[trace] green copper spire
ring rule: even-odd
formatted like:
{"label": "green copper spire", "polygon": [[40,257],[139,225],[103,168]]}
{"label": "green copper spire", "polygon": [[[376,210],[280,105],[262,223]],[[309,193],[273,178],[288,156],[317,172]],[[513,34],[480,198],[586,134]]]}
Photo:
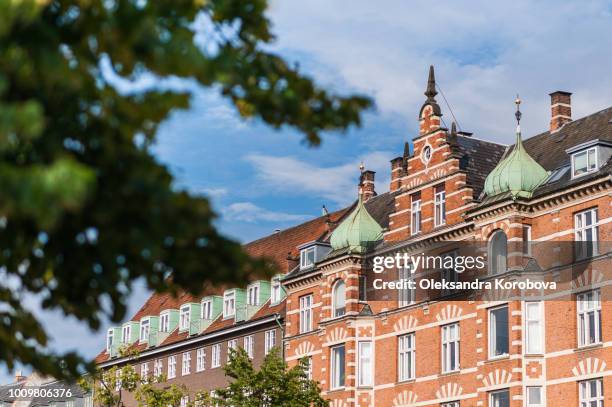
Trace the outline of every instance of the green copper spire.
{"label": "green copper spire", "polygon": [[520,124],[521,113],[519,109],[520,101],[518,96],[515,102],[517,106],[516,119],[517,117],[516,143],[512,152],[496,166],[492,172],[487,177],[485,181],[484,191],[488,196],[492,196],[509,191],[513,197],[519,197],[530,198],[534,190],[546,180],[550,174],[541,166],[528,154],[524,148],[521,137]]}
{"label": "green copper spire", "polygon": [[383,229],[370,214],[365,207],[360,197],[356,207],[351,213],[334,231],[329,239],[333,250],[337,250],[347,248],[350,253],[363,253],[376,242],[382,239],[383,235]]}

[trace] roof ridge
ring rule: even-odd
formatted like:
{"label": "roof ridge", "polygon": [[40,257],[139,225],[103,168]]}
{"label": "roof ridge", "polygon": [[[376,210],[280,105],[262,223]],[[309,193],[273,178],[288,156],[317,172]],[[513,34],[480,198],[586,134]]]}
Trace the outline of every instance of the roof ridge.
{"label": "roof ridge", "polygon": [[466,139],[471,139],[476,140],[487,143],[492,144],[498,145],[504,147],[508,147],[508,144],[506,144],[494,141],[483,139],[478,137],[470,136],[466,136],[458,133],[457,136],[462,137]]}

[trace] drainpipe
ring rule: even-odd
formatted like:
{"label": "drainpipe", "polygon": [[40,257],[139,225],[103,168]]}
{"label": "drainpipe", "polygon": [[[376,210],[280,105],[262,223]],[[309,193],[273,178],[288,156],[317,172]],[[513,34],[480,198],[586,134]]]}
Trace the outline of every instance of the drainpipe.
{"label": "drainpipe", "polygon": [[274,313],[275,320],[281,332],[281,356],[283,361],[285,361],[285,330],[283,325],[281,324],[280,319],[280,314],[276,313],[275,315]]}

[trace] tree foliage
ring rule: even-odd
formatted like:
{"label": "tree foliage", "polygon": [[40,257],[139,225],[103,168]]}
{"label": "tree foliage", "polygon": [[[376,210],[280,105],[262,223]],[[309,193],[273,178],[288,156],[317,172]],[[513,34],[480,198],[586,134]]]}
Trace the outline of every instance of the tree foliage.
{"label": "tree foliage", "polygon": [[[184,79],[218,91],[232,102],[242,116],[255,118],[275,128],[290,126],[300,131],[311,146],[319,143],[321,133],[360,124],[360,114],[371,102],[362,96],[340,97],[321,88],[280,57],[267,50],[274,38],[265,14],[267,0],[0,0],[0,274],[0,359],[11,368],[18,362],[57,377],[70,376],[87,367],[76,354],[57,355],[47,349],[48,339],[38,320],[21,305],[23,293],[37,296],[45,309],[59,310],[98,329],[103,316],[119,322],[125,315],[125,301],[135,279],[143,278],[153,291],[199,290],[207,284],[242,284],[252,272],[267,272],[264,262],[249,259],[238,243],[222,236],[213,226],[214,215],[207,199],[177,189],[167,168],[150,153],[159,125],[173,110],[189,108],[190,92],[184,88],[152,87],[140,92],[123,92],[114,87],[103,67],[106,60],[113,75],[132,81],[144,77]],[[197,31],[203,38],[199,45],[193,41]],[[5,282],[18,280],[12,287]]]}

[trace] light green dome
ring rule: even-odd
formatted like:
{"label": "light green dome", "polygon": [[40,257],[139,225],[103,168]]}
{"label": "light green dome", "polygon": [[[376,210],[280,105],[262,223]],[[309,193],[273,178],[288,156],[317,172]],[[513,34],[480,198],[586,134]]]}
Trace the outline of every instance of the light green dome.
{"label": "light green dome", "polygon": [[496,166],[492,172],[486,177],[484,189],[487,196],[492,196],[509,191],[513,197],[519,197],[530,198],[535,189],[543,183],[548,177],[549,173],[532,158],[526,151],[522,143],[520,129],[517,125],[516,143],[512,152]]}
{"label": "light green dome", "polygon": [[336,250],[348,248],[348,251],[354,253],[360,253],[364,252],[376,242],[381,240],[383,236],[383,229],[369,213],[365,207],[361,198],[360,198],[356,207],[350,215],[335,229],[330,238],[330,242],[333,250]]}

